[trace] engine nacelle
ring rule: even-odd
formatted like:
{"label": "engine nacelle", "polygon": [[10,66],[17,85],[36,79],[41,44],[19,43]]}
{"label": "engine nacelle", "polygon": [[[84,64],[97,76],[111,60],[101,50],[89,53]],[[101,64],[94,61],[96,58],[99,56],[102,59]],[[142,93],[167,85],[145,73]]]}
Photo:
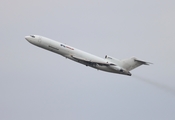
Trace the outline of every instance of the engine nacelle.
{"label": "engine nacelle", "polygon": [[105,59],[106,59],[111,62],[116,63],[118,65],[120,65],[121,61],[120,63],[120,60],[117,59],[107,55],[106,54]]}
{"label": "engine nacelle", "polygon": [[120,67],[118,66],[111,66],[112,68],[118,71],[123,72],[125,71]]}
{"label": "engine nacelle", "polygon": [[105,55],[105,59],[113,59],[111,56]]}

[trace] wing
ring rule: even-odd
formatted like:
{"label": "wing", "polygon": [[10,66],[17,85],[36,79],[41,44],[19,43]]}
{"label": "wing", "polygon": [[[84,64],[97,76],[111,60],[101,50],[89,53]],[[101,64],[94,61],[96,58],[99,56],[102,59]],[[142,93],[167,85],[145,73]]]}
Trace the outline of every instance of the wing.
{"label": "wing", "polygon": [[95,61],[87,60],[83,58],[75,56],[70,56],[73,58],[78,61],[85,63],[87,64],[85,65],[96,65],[107,66],[114,65],[116,64],[104,62],[99,62]]}

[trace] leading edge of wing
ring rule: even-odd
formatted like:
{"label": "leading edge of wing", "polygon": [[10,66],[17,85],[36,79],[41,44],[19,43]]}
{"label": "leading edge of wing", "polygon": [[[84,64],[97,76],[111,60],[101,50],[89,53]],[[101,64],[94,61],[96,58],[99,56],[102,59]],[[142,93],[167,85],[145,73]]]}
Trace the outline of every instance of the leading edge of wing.
{"label": "leading edge of wing", "polygon": [[112,63],[100,62],[95,61],[87,60],[83,58],[71,55],[71,57],[79,61],[86,62],[87,63],[98,64],[104,66],[105,66],[116,65]]}

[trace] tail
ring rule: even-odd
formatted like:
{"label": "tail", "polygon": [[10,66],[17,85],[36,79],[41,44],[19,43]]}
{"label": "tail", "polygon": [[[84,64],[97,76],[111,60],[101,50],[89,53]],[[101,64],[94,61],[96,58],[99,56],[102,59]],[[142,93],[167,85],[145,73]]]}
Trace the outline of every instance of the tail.
{"label": "tail", "polygon": [[121,66],[125,69],[129,71],[130,71],[142,65],[148,65],[153,63],[146,62],[141,60],[139,60],[134,57],[128,59],[122,60],[121,61]]}

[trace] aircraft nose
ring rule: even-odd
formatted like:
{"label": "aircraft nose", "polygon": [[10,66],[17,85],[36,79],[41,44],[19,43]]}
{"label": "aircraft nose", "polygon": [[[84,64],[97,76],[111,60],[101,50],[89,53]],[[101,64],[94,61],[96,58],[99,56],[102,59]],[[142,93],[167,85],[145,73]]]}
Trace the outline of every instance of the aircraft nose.
{"label": "aircraft nose", "polygon": [[25,38],[28,42],[30,37],[29,36],[25,36]]}

